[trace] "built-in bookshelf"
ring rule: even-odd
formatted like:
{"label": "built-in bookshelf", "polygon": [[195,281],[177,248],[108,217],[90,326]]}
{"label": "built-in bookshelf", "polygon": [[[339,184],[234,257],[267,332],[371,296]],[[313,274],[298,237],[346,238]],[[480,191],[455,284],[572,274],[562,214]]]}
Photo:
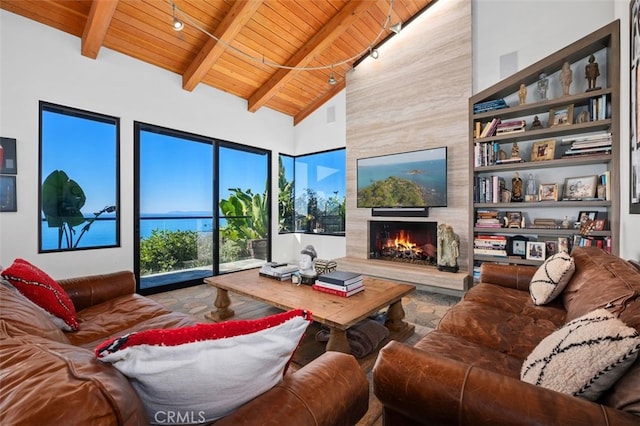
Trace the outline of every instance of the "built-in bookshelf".
{"label": "built-in bookshelf", "polygon": [[[538,265],[551,253],[577,245],[599,245],[615,254],[619,252],[619,215],[620,75],[619,19],[469,98],[469,139],[471,146],[469,201],[471,206],[469,251],[475,271],[482,261]],[[568,66],[572,78],[569,84],[562,84]],[[585,217],[594,220],[586,230],[580,221]],[[599,72],[595,78],[588,78],[596,64]],[[543,255],[538,254],[543,245]]]}

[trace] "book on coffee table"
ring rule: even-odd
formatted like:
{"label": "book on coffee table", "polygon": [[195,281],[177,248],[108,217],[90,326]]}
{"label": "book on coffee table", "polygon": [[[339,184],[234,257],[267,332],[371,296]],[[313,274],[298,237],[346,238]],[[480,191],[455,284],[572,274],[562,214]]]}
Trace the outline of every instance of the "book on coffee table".
{"label": "book on coffee table", "polygon": [[362,280],[362,274],[346,271],[337,270],[326,274],[319,275],[317,280],[323,282],[340,285],[349,285]]}

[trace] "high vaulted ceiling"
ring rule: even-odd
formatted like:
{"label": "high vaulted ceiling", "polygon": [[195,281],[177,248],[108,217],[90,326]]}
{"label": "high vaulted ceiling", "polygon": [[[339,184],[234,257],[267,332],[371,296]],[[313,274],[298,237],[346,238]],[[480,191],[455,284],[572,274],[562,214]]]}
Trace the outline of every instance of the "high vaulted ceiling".
{"label": "high vaulted ceiling", "polygon": [[[80,54],[97,60],[102,46],[181,75],[183,90],[192,91],[200,84],[208,85],[248,100],[248,111],[267,107],[291,116],[298,123],[345,87],[345,75],[360,58],[368,54],[369,49],[394,34],[389,28],[400,21],[405,24],[437,0],[362,0],[36,0],[0,0],[1,8],[76,36],[82,39]],[[176,7],[176,17],[185,23],[182,31],[173,30],[173,2]],[[333,73],[337,84],[332,85],[327,82]]]}

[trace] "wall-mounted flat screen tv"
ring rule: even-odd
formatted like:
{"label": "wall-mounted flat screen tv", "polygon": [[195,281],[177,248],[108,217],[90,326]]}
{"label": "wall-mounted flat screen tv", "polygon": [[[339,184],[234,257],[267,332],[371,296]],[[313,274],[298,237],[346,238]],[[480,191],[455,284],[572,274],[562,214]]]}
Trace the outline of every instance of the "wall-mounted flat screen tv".
{"label": "wall-mounted flat screen tv", "polygon": [[400,208],[423,207],[447,207],[447,147],[442,147],[366,158],[357,159],[357,208]]}

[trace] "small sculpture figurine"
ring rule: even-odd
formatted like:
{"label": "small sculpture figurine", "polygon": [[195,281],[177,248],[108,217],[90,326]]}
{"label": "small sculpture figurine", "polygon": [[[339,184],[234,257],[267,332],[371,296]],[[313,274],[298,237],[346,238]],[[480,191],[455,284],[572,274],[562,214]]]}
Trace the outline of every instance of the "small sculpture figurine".
{"label": "small sculpture figurine", "polygon": [[570,223],[568,218],[569,217],[565,215],[563,220],[561,223],[561,228],[564,229],[569,229],[570,227]]}
{"label": "small sculpture figurine", "polygon": [[459,257],[459,248],[460,242],[459,237],[453,230],[452,226],[442,223],[437,226],[437,255],[438,271],[457,272],[458,270],[457,258]]}
{"label": "small sculpture figurine", "polygon": [[595,58],[593,54],[589,58],[588,63],[585,67],[585,77],[588,82],[588,87],[587,91],[597,90],[601,88],[596,86],[596,81],[598,76],[600,76],[599,67],[597,62],[595,62]]}
{"label": "small sculpture figurine", "polygon": [[511,200],[514,202],[519,202],[523,201],[522,186],[522,180],[519,176],[519,172],[515,172],[513,177],[512,180],[512,195]]}
{"label": "small sculpture figurine", "polygon": [[546,73],[545,74],[544,72],[539,75],[539,79],[537,83],[538,92],[541,100],[547,100],[548,79]]}
{"label": "small sculpture figurine", "polygon": [[520,158],[519,153],[519,147],[516,140],[515,142],[514,140],[512,147],[511,154],[511,158]]}
{"label": "small sculpture figurine", "polygon": [[523,82],[520,86],[519,93],[518,92],[519,99],[519,103],[520,105],[524,105],[526,103],[527,89],[526,85]]}
{"label": "small sculpture figurine", "polygon": [[525,201],[537,201],[538,195],[536,187],[536,183],[533,174],[529,173],[527,180],[526,192],[525,197]]}
{"label": "small sculpture figurine", "polygon": [[312,245],[307,245],[300,253],[300,257],[299,264],[300,274],[304,277],[314,277],[317,275],[314,266],[314,260],[317,256],[315,249]]}
{"label": "small sculpture figurine", "polygon": [[563,96],[566,96],[570,94],[570,86],[572,82],[572,71],[569,62],[565,62],[560,73],[560,80],[562,87],[563,92]]}
{"label": "small sculpture figurine", "polygon": [[543,126],[537,115],[535,115],[532,123],[530,127],[530,130],[540,129],[544,127]]}

